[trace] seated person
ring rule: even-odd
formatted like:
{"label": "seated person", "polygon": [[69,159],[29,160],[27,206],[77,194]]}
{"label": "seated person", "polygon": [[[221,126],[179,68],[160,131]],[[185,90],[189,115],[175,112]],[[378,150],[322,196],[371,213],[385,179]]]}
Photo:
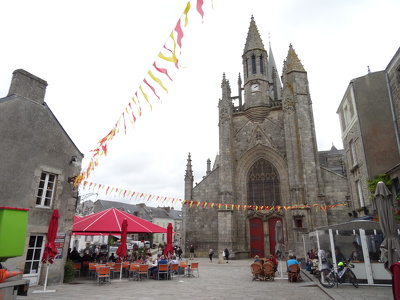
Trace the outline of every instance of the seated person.
{"label": "seated person", "polygon": [[158,263],[157,267],[154,269],[153,270],[153,275],[154,279],[158,279],[157,274],[158,276],[158,265],[164,264],[168,264],[168,260],[166,259],[165,255],[161,255],[159,260]]}
{"label": "seated person", "polygon": [[287,262],[288,271],[290,270],[289,267],[294,264],[299,265],[299,263],[295,258],[295,257],[291,255],[290,254],[289,259]]}
{"label": "seated person", "polygon": [[77,247],[74,247],[70,254],[70,259],[73,261],[80,261],[81,259],[81,258],[76,248]]}
{"label": "seated person", "polygon": [[113,252],[109,258],[109,262],[116,262],[116,258]]}
{"label": "seated person", "polygon": [[257,255],[253,258],[255,259],[254,262],[258,262],[262,264],[264,263],[264,260],[259,258],[259,256]]}
{"label": "seated person", "polygon": [[278,263],[274,256],[273,257],[272,253],[267,261],[272,262],[272,263],[274,267],[274,272],[278,271],[277,270]]}
{"label": "seated person", "polygon": [[178,259],[177,261],[176,255],[172,255],[171,260],[170,259],[169,264],[179,264]]}
{"label": "seated person", "polygon": [[355,240],[352,244],[354,248],[354,249],[351,255],[351,260],[356,260],[361,261],[365,260],[363,259],[363,255],[362,248]]}
{"label": "seated person", "polygon": [[339,262],[345,262],[346,260],[345,256],[343,254],[338,246],[335,247],[335,251],[336,261]]}

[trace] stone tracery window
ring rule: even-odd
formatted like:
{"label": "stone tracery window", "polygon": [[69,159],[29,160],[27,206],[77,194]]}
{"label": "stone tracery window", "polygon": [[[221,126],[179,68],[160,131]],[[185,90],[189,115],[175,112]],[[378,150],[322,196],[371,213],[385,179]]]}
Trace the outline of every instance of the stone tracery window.
{"label": "stone tracery window", "polygon": [[281,205],[280,196],[280,184],[279,175],[275,167],[268,161],[264,159],[259,159],[251,168],[248,174],[247,179],[247,193],[248,205],[269,206]]}

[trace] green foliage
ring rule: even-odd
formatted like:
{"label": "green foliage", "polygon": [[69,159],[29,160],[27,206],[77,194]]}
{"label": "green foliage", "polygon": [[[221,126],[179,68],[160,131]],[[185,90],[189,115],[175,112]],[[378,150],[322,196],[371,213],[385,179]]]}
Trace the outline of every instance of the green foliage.
{"label": "green foliage", "polygon": [[137,256],[145,257],[147,252],[145,247],[139,247],[137,250]]}
{"label": "green foliage", "polygon": [[386,186],[390,189],[392,184],[392,179],[386,174],[377,174],[379,175],[375,176],[373,180],[368,180],[368,187],[372,195],[374,195],[376,188],[378,182],[380,181],[384,182]]}
{"label": "green foliage", "polygon": [[64,283],[67,283],[72,281],[75,277],[76,272],[72,263],[70,260],[67,260],[64,266]]}
{"label": "green foliage", "polygon": [[116,241],[117,239],[113,236],[109,236],[109,240],[108,244],[109,246],[113,245]]}

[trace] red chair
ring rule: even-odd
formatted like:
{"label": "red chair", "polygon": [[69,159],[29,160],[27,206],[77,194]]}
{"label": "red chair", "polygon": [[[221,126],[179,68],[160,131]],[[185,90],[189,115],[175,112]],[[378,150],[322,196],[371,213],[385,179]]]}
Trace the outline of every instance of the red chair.
{"label": "red chair", "polygon": [[158,268],[157,275],[157,279],[160,280],[160,275],[165,274],[165,279],[168,279],[169,273],[169,265],[167,264],[159,264],[157,268]]}
{"label": "red chair", "polygon": [[300,266],[301,265],[293,264],[289,266],[288,275],[288,281],[291,282],[299,282],[303,281],[300,275]]}
{"label": "red chair", "polygon": [[138,280],[139,278],[139,268],[140,264],[136,263],[131,263],[129,269],[129,279],[133,278],[131,279],[135,280],[134,279]]}
{"label": "red chair", "polygon": [[138,280],[141,280],[142,276],[148,277],[146,278],[149,279],[149,275],[148,270],[149,266],[146,264],[140,264],[139,267],[137,275],[138,275]]}
{"label": "red chair", "polygon": [[109,284],[111,283],[110,278],[110,267],[104,266],[100,266],[102,267],[98,267],[96,271],[97,271],[97,277],[96,275],[97,280],[96,282],[97,284],[104,283],[108,282]]}
{"label": "red chair", "polygon": [[170,267],[170,275],[172,280],[173,278],[174,273],[177,273],[178,275],[178,279],[180,275],[180,273],[178,269],[179,269],[179,264],[171,264]]}
{"label": "red chair", "polygon": [[190,267],[192,275],[194,276],[193,273],[193,271],[197,271],[197,275],[198,275],[197,277],[199,277],[199,269],[198,266],[199,263],[191,263]]}

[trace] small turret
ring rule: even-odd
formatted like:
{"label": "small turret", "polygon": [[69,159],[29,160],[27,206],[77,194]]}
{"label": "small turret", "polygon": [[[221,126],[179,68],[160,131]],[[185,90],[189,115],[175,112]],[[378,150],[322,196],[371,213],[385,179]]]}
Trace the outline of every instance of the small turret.
{"label": "small turret", "polygon": [[192,166],[191,161],[191,156],[189,152],[186,167],[185,178],[184,176],[185,184],[185,199],[187,200],[191,200],[192,198],[193,183],[194,181]]}

